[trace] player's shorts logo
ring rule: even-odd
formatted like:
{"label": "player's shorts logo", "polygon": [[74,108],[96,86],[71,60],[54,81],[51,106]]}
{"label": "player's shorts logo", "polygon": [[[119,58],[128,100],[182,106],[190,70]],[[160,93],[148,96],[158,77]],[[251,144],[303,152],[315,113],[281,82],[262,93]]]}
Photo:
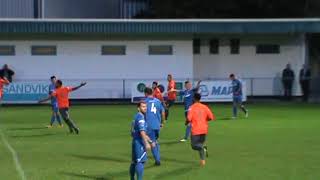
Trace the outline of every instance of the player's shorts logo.
{"label": "player's shorts logo", "polygon": [[137,86],[137,90],[141,93],[143,93],[145,88],[146,88],[146,85],[143,83],[139,83]]}

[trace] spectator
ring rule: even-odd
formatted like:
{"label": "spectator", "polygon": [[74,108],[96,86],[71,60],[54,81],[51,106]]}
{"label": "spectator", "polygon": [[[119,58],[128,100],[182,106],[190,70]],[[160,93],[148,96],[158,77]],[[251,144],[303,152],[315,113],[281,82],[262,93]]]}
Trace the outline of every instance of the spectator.
{"label": "spectator", "polygon": [[0,77],[4,78],[2,77],[4,77],[8,79],[11,84],[12,81],[12,77],[14,76],[15,72],[9,68],[9,67],[6,63],[0,71]]}
{"label": "spectator", "polygon": [[302,90],[303,96],[303,101],[308,101],[310,89],[311,73],[311,72],[308,66],[307,65],[303,65],[302,69],[300,70],[299,79],[300,85]]}
{"label": "spectator", "polygon": [[291,65],[289,64],[287,64],[285,69],[283,70],[282,77],[282,81],[284,88],[284,98],[288,100],[291,100],[292,96],[292,90],[293,84],[295,77],[294,71],[291,69]]}

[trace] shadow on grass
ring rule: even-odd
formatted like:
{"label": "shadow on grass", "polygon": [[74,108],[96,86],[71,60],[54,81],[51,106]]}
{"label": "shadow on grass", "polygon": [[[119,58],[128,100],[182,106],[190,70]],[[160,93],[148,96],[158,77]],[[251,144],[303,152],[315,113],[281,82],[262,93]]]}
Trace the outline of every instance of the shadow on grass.
{"label": "shadow on grass", "polygon": [[34,130],[47,129],[49,128],[46,127],[30,127],[26,128],[10,128],[6,130],[13,131],[26,131],[30,130],[30,131]]}
{"label": "shadow on grass", "polygon": [[163,145],[170,145],[179,144],[183,144],[179,141],[176,140],[172,141],[162,141],[158,144]]}
{"label": "shadow on grass", "polygon": [[114,163],[128,163],[128,165],[131,161],[127,159],[116,158],[114,157],[108,156],[110,157],[106,156],[97,156],[81,155],[71,154],[70,156],[80,159],[87,160],[93,160],[104,161],[108,161]]}
{"label": "shadow on grass", "polygon": [[40,134],[26,135],[17,135],[9,136],[12,138],[35,138],[44,137],[53,136],[57,134],[49,133],[45,133],[47,134]]}
{"label": "shadow on grass", "polygon": [[86,179],[101,180],[110,180],[114,178],[109,177],[105,177],[93,175],[89,175],[81,174],[66,172],[61,172],[62,174],[68,176],[77,177],[83,179],[83,178]]}
{"label": "shadow on grass", "polygon": [[193,161],[181,160],[172,158],[162,157],[161,156],[161,160],[164,161],[177,163],[184,164],[194,164],[194,162]]}
{"label": "shadow on grass", "polygon": [[223,118],[219,118],[216,120],[234,120],[230,117],[225,117]]}
{"label": "shadow on grass", "polygon": [[153,179],[166,179],[170,177],[171,178],[179,175],[189,173],[193,166],[188,166],[186,167],[180,168],[172,170],[173,171],[168,171],[161,173],[154,177],[156,178]]}
{"label": "shadow on grass", "polygon": [[[162,161],[165,165],[166,162],[171,162],[181,164],[188,164],[192,165],[196,163],[194,161],[182,160],[174,158],[163,157],[162,155],[161,159],[161,163]],[[154,159],[153,158],[151,153],[152,152],[148,153],[148,161],[154,161]],[[123,155],[125,157],[131,157],[131,155],[121,153],[123,154],[120,155]],[[149,167],[149,166],[146,168],[150,168],[155,167],[157,166],[153,166]]]}
{"label": "shadow on grass", "polygon": [[[63,174],[67,176],[77,177],[80,178],[85,179],[102,180],[111,180],[116,179],[120,177],[124,177],[127,176],[129,180],[129,168],[130,164],[128,164],[128,170],[124,171],[122,171],[111,173],[107,173],[104,175],[89,175],[76,173],[64,172],[60,172]],[[145,167],[145,170],[150,169],[156,167],[154,166],[149,166]]]}

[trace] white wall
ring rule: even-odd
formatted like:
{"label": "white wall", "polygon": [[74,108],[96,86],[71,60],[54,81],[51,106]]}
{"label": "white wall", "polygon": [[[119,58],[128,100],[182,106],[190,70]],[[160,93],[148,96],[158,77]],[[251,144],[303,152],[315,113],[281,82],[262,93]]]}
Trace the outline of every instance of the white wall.
{"label": "white wall", "polygon": [[[20,80],[47,79],[52,75],[56,75],[61,78],[66,79],[160,79],[165,78],[168,73],[173,73],[176,78],[193,78],[193,66],[192,41],[104,41],[0,41],[0,45],[16,45],[16,56],[0,56],[0,65],[6,63],[10,65],[16,73],[15,79]],[[57,56],[31,56],[31,45],[57,45]],[[101,56],[101,45],[127,45],[127,54],[124,56]],[[173,45],[174,55],[148,55],[148,45]]]}
{"label": "white wall", "polygon": [[[208,78],[228,78],[230,73],[234,73],[241,78],[264,78],[260,80],[255,80],[255,89],[259,88],[255,94],[262,95],[281,94],[281,87],[274,87],[282,85],[275,81],[271,78],[280,77],[283,69],[287,63],[291,63],[293,69],[296,75],[296,79],[298,79],[298,74],[301,67],[305,60],[305,49],[303,43],[303,37],[298,35],[252,35],[250,36],[227,36],[217,37],[220,41],[220,45],[219,54],[214,55],[209,53],[209,48],[208,41],[203,41],[201,45],[201,55],[194,55],[194,76],[197,78],[207,79]],[[256,54],[256,44],[280,44],[280,54]],[[240,54],[230,54],[230,49],[229,40],[232,38],[240,38]],[[295,94],[300,94],[300,88],[297,87],[297,81],[295,84]],[[247,83],[249,92],[250,90],[251,82]]]}
{"label": "white wall", "polygon": [[[104,93],[103,97],[121,98],[123,85],[122,79],[135,79],[139,80],[150,79],[164,79],[168,73],[172,73],[176,79],[198,78],[205,79],[210,78],[214,79],[227,78],[230,73],[234,73],[243,79],[247,80],[247,85],[248,95],[280,95],[282,90],[281,83],[273,78],[280,77],[283,69],[288,62],[290,62],[296,74],[296,79],[298,79],[298,72],[305,60],[305,50],[302,36],[294,35],[267,35],[263,36],[252,35],[248,36],[239,36],[241,45],[240,50],[240,54],[234,55],[230,54],[229,39],[238,37],[236,36],[219,36],[220,42],[219,55],[210,55],[209,50],[208,41],[203,41],[200,55],[193,55],[192,48],[192,41],[115,41],[0,41],[0,45],[16,45],[16,56],[0,56],[0,65],[7,63],[14,69],[16,73],[15,80],[47,80],[51,75],[55,75],[69,83],[73,84],[79,80],[89,80],[95,89],[100,88]],[[31,56],[31,45],[57,45],[57,56]],[[125,56],[101,56],[101,45],[126,45],[127,49]],[[255,44],[273,43],[281,45],[280,54],[276,54],[268,55],[255,53]],[[174,54],[162,56],[148,55],[148,45],[173,45]],[[130,96],[131,81],[125,81],[126,98]],[[96,97],[97,95],[95,90],[88,87],[87,91],[90,97]],[[300,95],[300,89],[296,81],[294,89],[296,95]],[[252,81],[245,78],[258,78]]]}

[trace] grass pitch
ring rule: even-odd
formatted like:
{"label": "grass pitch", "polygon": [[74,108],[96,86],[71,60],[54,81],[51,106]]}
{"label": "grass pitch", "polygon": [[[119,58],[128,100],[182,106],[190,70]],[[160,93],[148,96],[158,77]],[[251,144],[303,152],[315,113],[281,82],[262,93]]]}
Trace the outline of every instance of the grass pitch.
{"label": "grass pitch", "polygon": [[[210,155],[204,168],[199,168],[199,158],[197,152],[191,150],[189,142],[183,143],[177,142],[184,134],[184,122],[183,107],[178,105],[171,109],[170,119],[162,131],[160,141],[161,145],[162,167],[153,167],[154,162],[151,155],[146,165],[145,174],[145,180],[157,179],[162,180],[210,180],[214,179],[221,180],[315,180],[320,179],[320,117],[319,105],[278,103],[270,104],[248,104],[250,115],[248,119],[240,118],[236,120],[230,120],[231,114],[231,105],[211,105],[218,121],[211,123],[207,143]],[[45,128],[50,118],[50,108],[45,106],[37,107],[1,107],[0,127],[7,140],[16,151],[23,169],[28,180],[49,180],[106,179],[125,180],[129,179],[128,171],[131,158],[131,146],[130,129],[131,121],[136,110],[135,105],[117,105],[113,106],[75,106],[70,109],[71,116],[80,128],[80,135],[68,135],[66,127],[49,129]],[[0,146],[0,178],[6,180],[12,180],[19,179],[11,154],[2,140]]]}

